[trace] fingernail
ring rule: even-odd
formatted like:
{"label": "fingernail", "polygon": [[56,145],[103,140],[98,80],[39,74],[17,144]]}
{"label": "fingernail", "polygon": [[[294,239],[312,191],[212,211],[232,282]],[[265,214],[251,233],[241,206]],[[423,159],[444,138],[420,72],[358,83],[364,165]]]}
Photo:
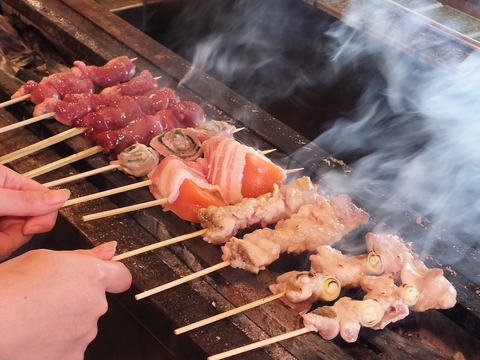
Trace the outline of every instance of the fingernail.
{"label": "fingernail", "polygon": [[52,190],[45,192],[45,202],[50,205],[55,205],[61,203],[63,203],[68,200],[71,194],[69,190],[67,189],[62,189],[58,190]]}
{"label": "fingernail", "polygon": [[24,230],[24,235],[31,235],[43,233],[45,232],[45,228],[40,225],[32,225]]}
{"label": "fingernail", "polygon": [[117,246],[117,241],[109,241],[111,242],[104,243],[94,248],[96,251],[105,252],[110,252],[115,250]]}

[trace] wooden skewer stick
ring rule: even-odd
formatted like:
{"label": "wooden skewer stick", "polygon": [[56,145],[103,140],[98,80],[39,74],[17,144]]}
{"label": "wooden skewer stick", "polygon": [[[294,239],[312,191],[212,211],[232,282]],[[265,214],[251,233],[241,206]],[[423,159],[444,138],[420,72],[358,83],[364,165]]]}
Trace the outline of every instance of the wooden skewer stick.
{"label": "wooden skewer stick", "polygon": [[230,266],[230,261],[225,261],[218,264],[214,265],[210,267],[186,276],[171,282],[143,292],[139,294],[135,295],[135,300],[139,300],[152,295],[158,293],[176,286],[187,282],[218,270]]}
{"label": "wooden skewer stick", "polygon": [[152,201],[125,207],[115,209],[97,213],[83,216],[83,221],[89,221],[101,218],[120,214],[133,211],[165,204],[169,200],[165,199],[158,199]]}
{"label": "wooden skewer stick", "polygon": [[265,155],[269,154],[270,153],[277,151],[277,149],[273,148],[274,149],[270,149],[261,151],[262,154]]}
{"label": "wooden skewer stick", "polygon": [[62,207],[65,207],[84,202],[111,195],[120,193],[139,188],[151,185],[151,180],[147,180],[145,181],[139,182],[124,186],[104,191],[84,196],[66,201]]}
{"label": "wooden skewer stick", "polygon": [[120,164],[111,164],[100,168],[77,174],[49,182],[43,184],[43,186],[48,187],[52,187],[75,181],[81,179],[98,174],[104,172],[120,168]]}
{"label": "wooden skewer stick", "polygon": [[28,119],[6,126],[0,128],[0,133],[3,133],[14,129],[34,123],[48,118],[52,118],[55,114],[55,112],[50,112]]}
{"label": "wooden skewer stick", "polygon": [[281,292],[281,293],[273,295],[250,303],[239,307],[202,320],[180,328],[175,329],[174,332],[177,335],[184,333],[203,326],[220,320],[237,314],[256,307],[267,303],[280,298],[284,296],[286,292]]}
{"label": "wooden skewer stick", "polygon": [[236,355],[243,353],[268,345],[288,339],[308,333],[313,331],[315,331],[305,327],[293,331],[264,340],[228,351],[211,356],[208,357],[207,360],[218,360],[227,358]]}
{"label": "wooden skewer stick", "polygon": [[112,258],[112,261],[116,261],[120,260],[142,253],[163,247],[176,243],[204,235],[207,231],[207,229],[203,229],[187,234],[178,236],[167,240],[162,241],[149,245],[130,251],[117,255]]}
{"label": "wooden skewer stick", "polygon": [[295,169],[290,169],[286,170],[286,173],[287,175],[297,172],[304,170],[304,168],[293,168]]}
{"label": "wooden skewer stick", "polygon": [[77,161],[98,153],[103,152],[103,147],[99,146],[95,146],[77,153],[67,157],[48,164],[46,165],[30,171],[23,174],[25,176],[31,178],[41,175]]}
{"label": "wooden skewer stick", "polygon": [[0,108],[4,108],[5,107],[22,101],[27,100],[31,97],[31,94],[28,94],[12,99],[0,103]]}
{"label": "wooden skewer stick", "polygon": [[0,164],[5,164],[22,157],[43,149],[47,147],[80,134],[84,132],[85,128],[73,128],[63,132],[46,139],[42,140],[38,142],[13,152],[0,157]]}

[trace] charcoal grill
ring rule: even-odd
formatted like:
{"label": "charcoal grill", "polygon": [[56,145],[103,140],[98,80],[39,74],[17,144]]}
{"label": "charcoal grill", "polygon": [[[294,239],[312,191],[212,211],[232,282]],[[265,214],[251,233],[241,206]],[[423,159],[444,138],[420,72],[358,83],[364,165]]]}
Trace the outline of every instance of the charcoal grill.
{"label": "charcoal grill", "polygon": [[[277,148],[274,159],[286,167],[305,167],[304,174],[318,181],[327,171],[339,171],[348,175],[349,170],[341,160],[336,159],[291,128],[212,77],[200,71],[186,83],[177,89],[177,85],[190,68],[190,63],[92,0],[3,0],[4,13],[17,15],[21,21],[38,29],[58,51],[67,64],[80,59],[90,64],[101,65],[111,58],[123,55],[136,59],[137,68],[150,70],[163,86],[175,88],[183,100],[192,100],[202,105],[209,118],[228,121],[247,128],[238,134],[239,141],[264,149]],[[303,258],[286,257],[268,270],[255,275],[236,269],[227,268],[218,272],[140,301],[133,300],[135,294],[220,262],[220,250],[197,239],[139,255],[124,261],[134,276],[131,290],[113,297],[179,359],[198,359],[295,329],[298,325],[298,316],[280,302],[274,302],[236,316],[179,336],[173,335],[173,329],[270,295],[268,285],[274,282],[275,274],[296,268]],[[241,355],[240,359],[449,359],[458,351],[468,358],[474,359],[479,350],[480,318],[479,286],[471,281],[472,274],[466,277],[462,275],[475,269],[478,278],[478,252],[473,248],[460,266],[446,271],[446,276],[454,283],[459,294],[457,307],[446,311],[432,311],[422,314],[413,314],[409,318],[382,331],[362,330],[358,343],[348,344],[341,340],[327,341],[311,333]],[[64,248],[91,247],[110,240],[117,240],[119,253],[193,231],[194,227],[157,207],[101,220],[84,223],[81,219],[83,215],[153,199],[147,189],[139,190],[62,209],[60,219],[52,234]],[[0,135],[0,150],[2,155],[66,129],[62,124],[49,120]],[[31,156],[10,163],[20,174],[84,149],[90,146],[82,137],[76,137]],[[431,46],[406,52],[431,65],[439,66],[452,48],[468,53],[477,43],[461,36],[453,37],[435,23],[428,30],[448,41],[440,42],[449,49],[433,54]],[[136,182],[121,172],[110,172],[74,183],[69,187],[75,197]],[[98,154],[37,178],[41,183],[109,164],[106,156]],[[1,112],[0,126],[6,125],[31,116],[32,105],[23,102]],[[16,90],[21,81],[1,72],[2,94],[4,101]],[[309,2],[330,14],[341,18],[345,2]],[[407,216],[413,233],[420,237],[423,230],[414,217]],[[360,24],[365,30],[370,30],[368,24]],[[22,81],[33,74],[26,72]],[[467,246],[456,242],[457,247]]]}

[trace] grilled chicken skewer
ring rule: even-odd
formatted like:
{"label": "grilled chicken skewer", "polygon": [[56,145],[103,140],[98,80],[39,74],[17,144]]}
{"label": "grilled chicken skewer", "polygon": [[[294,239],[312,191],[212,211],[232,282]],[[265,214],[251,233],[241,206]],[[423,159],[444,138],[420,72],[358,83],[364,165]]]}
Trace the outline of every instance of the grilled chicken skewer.
{"label": "grilled chicken skewer", "polygon": [[233,237],[222,246],[223,262],[188,276],[144,292],[137,295],[136,299],[138,300],[173,287],[227,266],[238,267],[256,273],[277,259],[282,252],[298,254],[307,250],[314,252],[319,246],[331,244],[340,240],[343,236],[364,224],[368,221],[368,214],[354,205],[348,196],[344,195],[339,197],[328,200],[321,196],[315,203],[301,206],[298,212],[287,219],[278,221],[275,230],[267,228],[257,230],[250,234],[245,235],[240,246],[237,238]]}

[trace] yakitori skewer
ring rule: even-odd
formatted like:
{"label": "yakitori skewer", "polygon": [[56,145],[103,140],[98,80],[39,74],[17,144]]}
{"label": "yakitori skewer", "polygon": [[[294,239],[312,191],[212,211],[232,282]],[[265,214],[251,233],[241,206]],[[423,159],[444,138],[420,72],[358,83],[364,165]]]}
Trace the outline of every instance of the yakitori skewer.
{"label": "yakitori skewer", "polygon": [[[339,297],[342,286],[341,282],[337,278],[327,275],[311,272],[306,272],[292,271],[282,275],[277,278],[276,289],[281,287],[283,291],[273,291],[273,295],[211,317],[194,323],[175,330],[175,334],[183,333],[225,318],[266,303],[276,299],[281,299],[296,311],[301,314],[309,310],[312,304],[318,301],[331,301],[335,300]],[[308,303],[308,306],[302,306],[302,303]],[[272,291],[272,284],[270,287]]]}
{"label": "yakitori skewer", "polygon": [[[246,199],[240,203],[222,208],[209,207],[209,209],[200,210],[200,212],[205,212],[202,222],[204,229],[146,246],[115,256],[113,260],[120,260],[175,243],[194,238],[198,236],[204,236],[204,240],[210,243],[220,245],[236,234],[238,230],[254,225],[262,221],[265,225],[276,222],[281,219],[290,216],[291,213],[295,213],[302,204],[313,203],[320,192],[317,186],[311,183],[311,180],[307,177],[301,177],[271,193],[262,195],[258,198]],[[234,221],[226,225],[224,221],[222,225],[216,224],[230,212],[235,214]],[[279,200],[286,202],[284,208],[278,206]],[[220,212],[222,214],[218,217],[214,216]],[[242,208],[244,218],[240,215],[241,211]],[[276,203],[277,206],[269,206]],[[249,206],[248,203],[255,204]],[[269,215],[267,219],[264,215]]]}
{"label": "yakitori skewer", "polygon": [[[298,212],[282,222],[277,223],[275,229],[263,228],[246,235],[241,240],[233,237],[222,246],[222,263],[217,265],[221,268],[229,265],[256,273],[279,258],[280,254],[284,252],[298,254],[307,251],[315,252],[319,246],[332,244],[342,239],[347,234],[367,222],[369,218],[368,214],[354,205],[348,195],[340,196],[329,200],[322,198],[318,199],[316,204],[307,204],[299,208]],[[193,275],[168,283],[143,293],[141,297],[148,296],[181,284],[197,276]],[[215,269],[214,265],[208,269]],[[212,271],[206,270],[205,274]],[[205,273],[199,272],[200,276]]]}
{"label": "yakitori skewer", "polygon": [[[120,214],[142,209],[152,207],[158,205],[164,204],[169,200],[165,199],[160,199],[139,204],[120,208],[112,210],[90,214],[82,217],[83,221],[89,221],[99,219],[106,217]],[[109,195],[110,190],[101,195],[95,194],[93,195],[85,196],[83,200],[78,201],[74,203],[77,203],[87,201]],[[130,184],[121,188],[114,193],[118,193],[130,190]],[[299,171],[303,170],[303,168],[298,168],[285,171],[289,174]],[[151,184],[151,180],[146,180],[138,187],[148,186]]]}
{"label": "yakitori skewer", "polygon": [[5,164],[35,152],[43,149],[52,145],[73,137],[80,134],[84,132],[85,129],[81,128],[73,128],[63,132],[23,148],[0,157],[0,164]]}
{"label": "yakitori skewer", "polygon": [[[0,108],[2,108],[30,99],[37,104],[50,95],[61,96],[73,91],[80,89],[74,88],[68,90],[65,84],[62,84],[62,80],[69,79],[85,80],[87,79],[91,82],[92,86],[85,86],[84,90],[93,91],[93,85],[97,85],[101,87],[110,86],[117,82],[122,82],[127,80],[133,76],[135,72],[135,67],[132,62],[138,58],[129,59],[125,56],[121,56],[111,60],[101,67],[93,66],[88,66],[80,61],[75,61],[69,72],[54,74],[45,77],[38,83],[32,80],[20,86],[16,93],[12,95],[11,99],[0,103]],[[34,92],[37,86],[44,86],[51,87],[50,91],[46,91],[47,97],[43,94],[36,94],[34,98],[32,92]],[[102,71],[107,71],[110,76],[102,76]],[[58,83],[60,90],[55,86],[57,81]],[[116,73],[114,77],[112,73]]]}

